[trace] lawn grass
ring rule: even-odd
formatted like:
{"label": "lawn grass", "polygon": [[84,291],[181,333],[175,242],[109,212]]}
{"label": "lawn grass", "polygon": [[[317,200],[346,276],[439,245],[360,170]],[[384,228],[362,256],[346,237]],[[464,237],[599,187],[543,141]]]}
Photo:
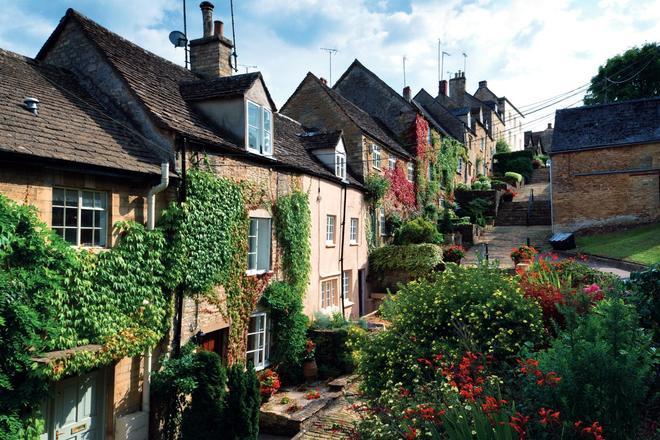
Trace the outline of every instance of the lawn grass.
{"label": "lawn grass", "polygon": [[589,254],[619,259],[649,265],[660,262],[660,223],[644,226],[624,231],[618,232],[577,237],[577,246],[579,251]]}

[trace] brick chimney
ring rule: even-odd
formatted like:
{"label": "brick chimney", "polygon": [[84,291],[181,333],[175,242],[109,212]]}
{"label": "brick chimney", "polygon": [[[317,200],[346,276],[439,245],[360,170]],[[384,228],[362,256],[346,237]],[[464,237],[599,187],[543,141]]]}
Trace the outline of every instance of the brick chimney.
{"label": "brick chimney", "polygon": [[464,72],[459,70],[454,77],[450,79],[449,84],[449,90],[451,99],[458,105],[462,105],[464,101],[465,89],[466,81]]}
{"label": "brick chimney", "polygon": [[442,96],[447,96],[448,89],[448,85],[447,80],[442,80],[440,81],[439,82],[439,89],[438,94]]}
{"label": "brick chimney", "polygon": [[411,102],[412,98],[412,94],[410,86],[405,86],[403,90],[403,96],[406,101]]}
{"label": "brick chimney", "polygon": [[320,79],[319,77],[319,81],[325,86],[328,86],[328,83],[326,79],[322,77]]}
{"label": "brick chimney", "polygon": [[549,130],[553,128],[552,125],[552,123],[548,123],[547,125],[547,129]]}
{"label": "brick chimney", "polygon": [[191,71],[204,77],[210,79],[222,76],[232,76],[231,57],[233,46],[232,42],[223,36],[223,23],[217,19],[214,23],[212,14],[214,7],[209,1],[203,1],[200,5],[203,21],[203,37],[190,41],[190,59]]}
{"label": "brick chimney", "polygon": [[478,88],[487,88],[487,81],[485,80],[481,80],[483,81],[479,81],[478,86]]}

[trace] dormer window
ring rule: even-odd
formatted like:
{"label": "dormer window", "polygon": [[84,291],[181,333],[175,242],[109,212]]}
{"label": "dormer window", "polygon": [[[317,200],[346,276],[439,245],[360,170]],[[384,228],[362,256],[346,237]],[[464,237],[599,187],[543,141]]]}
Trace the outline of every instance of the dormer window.
{"label": "dormer window", "polygon": [[343,180],[346,178],[346,158],[344,154],[342,153],[336,153],[335,156],[335,175]]}
{"label": "dormer window", "polygon": [[270,110],[262,106],[256,104],[247,100],[247,126],[248,136],[247,149],[253,152],[264,155],[272,155],[272,114]]}

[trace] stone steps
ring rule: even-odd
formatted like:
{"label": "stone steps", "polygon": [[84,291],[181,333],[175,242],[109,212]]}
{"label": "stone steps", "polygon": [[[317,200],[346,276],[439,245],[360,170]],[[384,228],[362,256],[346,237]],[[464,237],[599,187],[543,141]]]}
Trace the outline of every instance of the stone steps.
{"label": "stone steps", "polygon": [[549,168],[540,168],[538,169],[534,169],[529,184],[531,184],[548,183],[550,179],[549,170]]}
{"label": "stone steps", "polygon": [[516,226],[539,225],[551,225],[551,217],[550,202],[545,200],[534,200],[533,207],[528,219],[528,202],[517,201],[501,204],[496,217],[495,222],[495,226]]}

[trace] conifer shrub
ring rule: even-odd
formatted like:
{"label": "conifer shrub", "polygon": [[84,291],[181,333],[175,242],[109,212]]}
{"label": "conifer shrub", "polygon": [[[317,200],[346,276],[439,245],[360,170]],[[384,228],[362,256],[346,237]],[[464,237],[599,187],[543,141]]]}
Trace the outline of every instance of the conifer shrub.
{"label": "conifer shrub", "polygon": [[251,361],[246,367],[240,364],[234,364],[228,370],[228,386],[229,392],[227,400],[227,406],[225,417],[228,423],[223,438],[234,440],[255,440],[258,438],[259,426],[259,413],[261,401],[260,388],[260,384]]}

